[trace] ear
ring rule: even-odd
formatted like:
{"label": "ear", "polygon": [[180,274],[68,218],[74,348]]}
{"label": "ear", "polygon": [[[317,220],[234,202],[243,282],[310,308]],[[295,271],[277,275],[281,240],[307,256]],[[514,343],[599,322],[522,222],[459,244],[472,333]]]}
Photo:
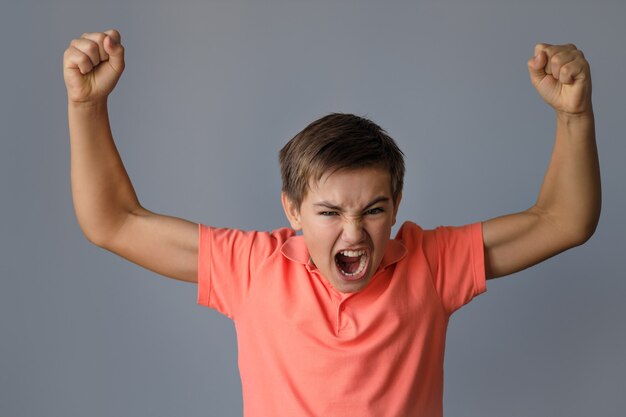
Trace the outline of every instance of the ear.
{"label": "ear", "polygon": [[399,194],[394,203],[393,212],[392,225],[395,225],[396,221],[396,218],[400,203],[402,199],[402,193],[399,193]]}
{"label": "ear", "polygon": [[295,204],[283,191],[281,194],[281,200],[285,214],[292,228],[297,231],[302,229],[302,225],[301,225],[299,208]]}

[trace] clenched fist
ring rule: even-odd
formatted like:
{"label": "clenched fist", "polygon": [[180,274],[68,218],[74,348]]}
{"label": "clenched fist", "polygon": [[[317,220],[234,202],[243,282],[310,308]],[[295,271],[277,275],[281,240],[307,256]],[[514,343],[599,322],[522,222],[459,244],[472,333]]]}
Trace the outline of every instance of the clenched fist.
{"label": "clenched fist", "polygon": [[85,33],[80,38],[72,40],[64,53],[63,66],[63,72],[69,101],[77,103],[83,103],[96,101],[104,99],[110,94],[120,77],[125,67],[124,58],[124,49],[121,44],[120,34],[115,30],[109,30],[102,33]]}
{"label": "clenched fist", "polygon": [[570,115],[580,115],[591,111],[591,79],[589,65],[582,52],[572,44],[560,45],[538,44],[535,48],[535,56],[528,61],[528,66],[531,82],[544,100],[558,112]]}

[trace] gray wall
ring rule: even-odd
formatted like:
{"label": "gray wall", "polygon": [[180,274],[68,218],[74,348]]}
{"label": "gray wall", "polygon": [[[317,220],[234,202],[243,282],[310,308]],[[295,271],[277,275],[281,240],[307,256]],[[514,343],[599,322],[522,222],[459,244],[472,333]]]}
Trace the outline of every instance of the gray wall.
{"label": "gray wall", "polygon": [[624,140],[626,5],[622,0],[575,1],[561,0],[437,0],[405,2],[204,0],[154,1],[3,0],[0,6],[0,199],[0,416],[236,416],[242,413],[234,328],[228,319],[196,305],[196,286],[159,277],[87,243],[77,226],[71,202],[65,92],[61,69],[61,56],[70,39],[83,32],[119,28],[127,51],[127,69],[110,101],[113,132],[142,204],[152,210],[218,226],[269,229],[286,225],[279,203],[278,149],[308,122],[334,110],[367,115],[385,127],[407,154],[408,170],[400,220],[413,219],[426,227],[472,222],[527,208],[535,200],[553,143],[554,115],[529,84],[525,63],[537,42],[578,44],[592,63],[595,109],[604,188],[603,216],[595,237],[585,245],[523,272],[488,283],[488,291],[454,316],[450,325],[445,370],[445,411],[447,416],[621,416],[626,406],[626,352],[624,251],[626,247]]}

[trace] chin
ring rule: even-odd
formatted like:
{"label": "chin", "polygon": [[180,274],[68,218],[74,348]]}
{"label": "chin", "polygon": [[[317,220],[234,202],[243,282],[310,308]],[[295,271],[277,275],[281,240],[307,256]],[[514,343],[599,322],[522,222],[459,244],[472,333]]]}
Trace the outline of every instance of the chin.
{"label": "chin", "polygon": [[333,285],[334,288],[343,293],[354,293],[359,292],[366,288],[369,284],[371,280],[371,277],[365,277],[357,281],[352,282],[339,279],[337,283],[337,280]]}

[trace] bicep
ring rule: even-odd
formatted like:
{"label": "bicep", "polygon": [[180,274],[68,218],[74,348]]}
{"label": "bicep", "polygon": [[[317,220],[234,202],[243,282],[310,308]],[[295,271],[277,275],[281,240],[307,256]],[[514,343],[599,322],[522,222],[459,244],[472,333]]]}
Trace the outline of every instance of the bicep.
{"label": "bicep", "polygon": [[499,277],[520,271],[549,258],[573,246],[570,239],[563,232],[547,215],[534,206],[530,209],[522,212],[499,217],[483,222],[483,238],[485,250],[485,264],[487,279]]}
{"label": "bicep", "polygon": [[122,220],[118,229],[113,235],[111,239],[102,246],[106,249],[130,261],[159,274],[176,279],[189,282],[197,282],[198,232],[198,224],[182,219],[153,213],[145,209],[141,208],[127,214]]}

